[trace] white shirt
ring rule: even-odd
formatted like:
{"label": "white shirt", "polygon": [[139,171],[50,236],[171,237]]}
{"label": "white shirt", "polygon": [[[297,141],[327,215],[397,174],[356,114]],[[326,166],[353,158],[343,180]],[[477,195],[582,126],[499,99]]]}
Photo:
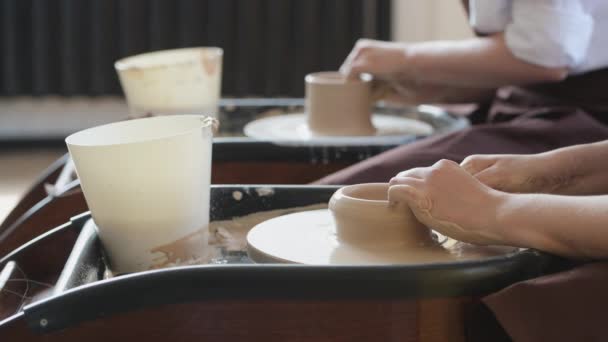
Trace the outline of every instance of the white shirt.
{"label": "white shirt", "polygon": [[608,0],[470,0],[470,24],[477,32],[487,34],[504,32],[507,46],[516,57],[531,63],[548,67],[568,67],[571,75],[602,68],[608,66]]}

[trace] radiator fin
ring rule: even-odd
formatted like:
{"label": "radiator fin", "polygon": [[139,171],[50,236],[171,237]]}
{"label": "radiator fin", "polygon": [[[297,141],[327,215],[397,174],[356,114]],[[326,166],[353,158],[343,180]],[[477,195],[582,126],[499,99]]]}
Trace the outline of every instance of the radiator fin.
{"label": "radiator fin", "polygon": [[0,45],[3,51],[0,57],[0,96],[28,95],[93,96],[120,94],[120,89],[112,63],[119,58],[147,51],[190,46],[221,46],[224,50],[223,96],[303,96],[303,76],[308,72],[336,69],[359,37],[390,39],[390,0],[124,0],[2,0],[0,7]]}

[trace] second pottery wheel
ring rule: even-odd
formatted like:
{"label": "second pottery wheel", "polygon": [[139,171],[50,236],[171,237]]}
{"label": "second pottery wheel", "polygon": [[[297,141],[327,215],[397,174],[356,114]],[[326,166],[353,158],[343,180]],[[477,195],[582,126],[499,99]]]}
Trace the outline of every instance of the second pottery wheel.
{"label": "second pottery wheel", "polygon": [[317,265],[363,265],[440,263],[489,258],[518,251],[518,247],[478,246],[460,242],[440,235],[434,243],[414,247],[395,244],[378,245],[361,247],[352,245],[341,241],[336,236],[333,218],[329,210],[314,210],[281,216],[261,223],[253,228],[247,236],[247,252],[252,260],[259,263],[291,263]]}
{"label": "second pottery wheel", "polygon": [[325,136],[315,135],[308,129],[306,114],[290,114],[254,120],[244,127],[244,134],[254,139],[271,141],[283,145],[329,146],[370,145],[397,145],[408,141],[417,136],[426,136],[433,133],[433,127],[422,121],[389,115],[374,114],[371,121],[377,130],[375,135],[369,136]]}

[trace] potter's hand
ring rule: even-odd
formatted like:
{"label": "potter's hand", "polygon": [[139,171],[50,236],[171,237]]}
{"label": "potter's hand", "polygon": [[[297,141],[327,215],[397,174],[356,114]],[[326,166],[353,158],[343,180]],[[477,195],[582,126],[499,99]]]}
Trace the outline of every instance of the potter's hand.
{"label": "potter's hand", "polygon": [[500,244],[505,242],[503,236],[496,228],[496,211],[502,199],[501,193],[486,186],[470,175],[455,162],[442,159],[431,167],[425,168],[416,168],[400,173],[390,181],[388,197],[390,203],[406,202],[419,221],[443,234],[462,241],[481,244]]}
{"label": "potter's hand", "polygon": [[391,102],[406,104],[439,103],[474,102],[492,95],[494,89],[486,87],[461,87],[439,81],[429,81],[423,76],[427,73],[419,72],[408,59],[408,49],[412,44],[364,39],[360,39],[341,66],[340,72],[349,77],[353,78],[362,73],[368,73],[374,76],[373,99],[381,99]]}
{"label": "potter's hand", "polygon": [[362,73],[369,73],[380,79],[394,79],[401,75],[407,70],[405,56],[405,43],[389,42],[366,39],[359,39],[356,44],[340,68],[340,72],[349,77],[355,77]]}
{"label": "potter's hand", "polygon": [[357,77],[360,73],[368,73],[374,76],[373,98],[386,100],[390,102],[413,104],[428,102],[443,102],[438,100],[445,91],[445,86],[425,83],[415,78],[411,69],[407,63],[407,43],[389,42],[365,39],[360,39],[357,43],[340,68],[340,72],[351,78]]}
{"label": "potter's hand", "polygon": [[340,68],[340,72],[350,78],[355,78],[362,73],[368,73],[374,76],[373,98],[388,100],[392,102],[399,102],[414,103],[418,102],[415,89],[416,83],[406,75],[405,45],[402,43],[388,42],[365,39],[359,39],[356,44]]}
{"label": "potter's hand", "polygon": [[574,165],[554,154],[543,153],[530,155],[473,155],[466,158],[461,164],[462,168],[486,185],[498,190],[515,193],[559,193],[571,185],[574,174],[571,169]]}

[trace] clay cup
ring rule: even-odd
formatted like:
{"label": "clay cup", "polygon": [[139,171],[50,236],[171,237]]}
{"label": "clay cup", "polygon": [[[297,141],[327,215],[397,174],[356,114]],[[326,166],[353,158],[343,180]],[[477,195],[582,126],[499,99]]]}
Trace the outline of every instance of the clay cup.
{"label": "clay cup", "polygon": [[329,208],[335,220],[336,236],[341,242],[362,248],[369,247],[420,246],[432,243],[431,231],[418,221],[406,204],[389,205],[387,196],[389,184],[385,183],[369,183],[347,186],[339,189],[331,198],[329,202]]}
{"label": "clay cup", "polygon": [[371,121],[372,95],[372,76],[368,74],[362,74],[356,79],[350,79],[338,72],[319,72],[310,74],[305,77],[306,93],[306,99],[305,104],[308,127],[312,135],[327,136],[366,136],[375,134],[375,129]]}

